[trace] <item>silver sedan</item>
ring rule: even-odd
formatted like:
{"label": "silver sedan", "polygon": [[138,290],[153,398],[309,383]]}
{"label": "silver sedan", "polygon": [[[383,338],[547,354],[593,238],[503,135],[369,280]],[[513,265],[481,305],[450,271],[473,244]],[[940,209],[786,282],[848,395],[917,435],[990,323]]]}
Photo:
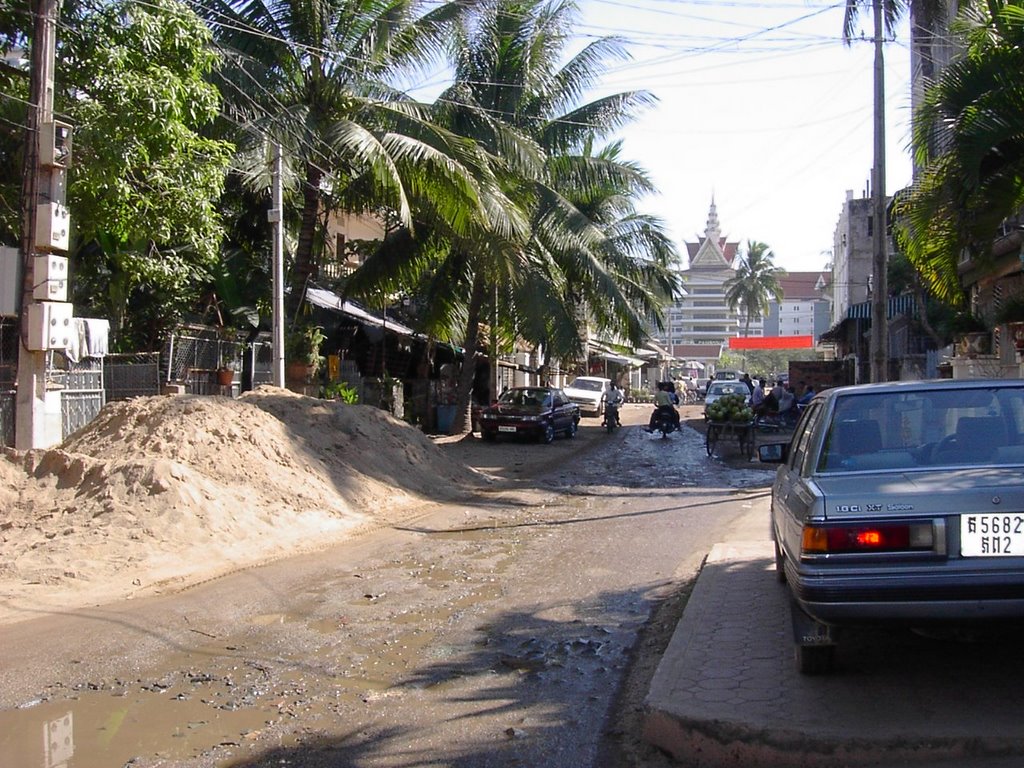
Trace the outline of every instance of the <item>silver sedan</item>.
{"label": "silver sedan", "polygon": [[788,583],[792,595],[796,657],[801,672],[816,673],[830,669],[841,626],[863,623],[899,623],[911,626],[1024,618],[1024,380],[944,380],[841,387],[821,392],[807,407],[789,443],[761,445],[760,458],[780,464],[772,491],[771,515],[778,577]]}

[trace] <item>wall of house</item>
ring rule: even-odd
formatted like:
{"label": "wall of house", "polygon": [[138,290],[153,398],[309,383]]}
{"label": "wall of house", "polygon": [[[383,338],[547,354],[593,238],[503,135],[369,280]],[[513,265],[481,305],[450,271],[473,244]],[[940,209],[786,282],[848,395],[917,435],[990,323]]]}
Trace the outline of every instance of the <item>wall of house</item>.
{"label": "wall of house", "polygon": [[833,297],[831,326],[841,322],[850,306],[869,300],[869,279],[872,272],[872,201],[868,198],[853,198],[853,192],[849,190],[835,230],[833,268]]}

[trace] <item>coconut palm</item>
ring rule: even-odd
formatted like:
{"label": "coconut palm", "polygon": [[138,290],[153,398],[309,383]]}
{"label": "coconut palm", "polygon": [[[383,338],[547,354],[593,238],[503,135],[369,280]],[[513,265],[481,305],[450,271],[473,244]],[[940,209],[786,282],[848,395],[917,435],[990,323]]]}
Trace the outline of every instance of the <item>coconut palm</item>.
{"label": "coconut palm", "polygon": [[249,166],[253,180],[266,182],[265,145],[271,140],[282,144],[289,172],[300,192],[301,221],[296,244],[290,305],[298,307],[315,264],[320,225],[334,205],[354,210],[390,209],[406,227],[412,227],[414,205],[423,197],[457,229],[464,228],[480,203],[473,167],[478,161],[474,146],[426,121],[424,110],[392,86],[396,79],[427,65],[448,37],[447,31],[468,4],[455,2],[440,5],[413,0],[192,0],[212,25],[229,65],[221,72],[221,84],[233,118],[250,133],[256,161]]}
{"label": "coconut palm", "polygon": [[[625,55],[620,41],[608,37],[594,42],[565,62],[565,53],[577,11],[574,3],[536,0],[491,0],[481,3],[453,37],[454,82],[436,101],[435,120],[486,150],[506,202],[528,217],[529,227],[511,238],[481,232],[482,237],[450,240],[446,249],[405,250],[400,256],[430,278],[430,320],[439,334],[460,324],[467,359],[460,382],[456,431],[465,427],[481,320],[500,323],[508,334],[533,341],[566,356],[581,354],[586,324],[592,320],[600,327],[615,327],[630,339],[638,339],[674,286],[664,263],[673,249],[655,220],[637,216],[628,205],[639,193],[650,191],[650,183],[639,169],[618,160],[617,152],[591,153],[592,143],[616,129],[652,99],[645,93],[621,93],[581,105],[579,96],[595,83],[607,58]],[[367,264],[353,287],[371,282],[375,265]],[[435,221],[432,232],[443,234]]]}
{"label": "coconut palm", "polygon": [[726,292],[726,301],[732,311],[741,312],[744,318],[744,335],[749,335],[750,325],[753,320],[767,315],[771,297],[777,302],[782,302],[783,294],[779,279],[786,271],[774,265],[774,255],[767,244],[757,241],[748,241],[745,253],[740,255],[736,274],[727,280],[723,286]]}
{"label": "coconut palm", "polygon": [[923,276],[932,294],[945,301],[957,305],[964,301],[957,267],[965,250],[983,264],[1003,220],[1018,213],[1024,203],[1024,138],[1019,127],[1024,123],[1024,85],[1014,73],[1024,72],[1024,4],[1018,0],[994,0],[965,7],[955,27],[967,43],[966,54],[946,68],[937,82],[928,90],[914,122],[913,146],[917,161],[925,169],[905,203],[899,207],[900,226],[908,256]]}

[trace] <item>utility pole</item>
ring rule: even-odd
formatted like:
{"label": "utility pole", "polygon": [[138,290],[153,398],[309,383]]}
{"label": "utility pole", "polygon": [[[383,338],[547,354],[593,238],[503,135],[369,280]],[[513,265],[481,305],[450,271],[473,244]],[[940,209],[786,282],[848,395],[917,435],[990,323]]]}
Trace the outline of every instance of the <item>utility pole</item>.
{"label": "utility pole", "polygon": [[872,382],[888,382],[888,297],[887,276],[888,226],[886,206],[885,119],[884,59],[883,54],[884,31],[883,16],[883,0],[873,0],[874,30],[874,155],[872,189],[873,226],[872,251],[873,290],[871,311],[872,325],[870,340],[870,369]]}
{"label": "utility pole", "polygon": [[53,350],[68,348],[72,328],[72,305],[66,302],[68,275],[67,258],[54,252],[68,250],[70,222],[65,204],[66,167],[70,163],[71,126],[53,119],[57,0],[36,0],[32,46],[28,121],[22,191],[21,294],[19,299],[20,333],[16,404],[16,449],[48,448],[62,440],[61,391],[48,381],[48,364]]}
{"label": "utility pole", "polygon": [[268,220],[272,226],[272,252],[273,262],[272,307],[273,353],[272,382],[275,387],[285,387],[284,360],[284,280],[283,257],[283,185],[282,172],[283,168],[281,143],[275,142],[273,146],[272,208],[268,211]]}

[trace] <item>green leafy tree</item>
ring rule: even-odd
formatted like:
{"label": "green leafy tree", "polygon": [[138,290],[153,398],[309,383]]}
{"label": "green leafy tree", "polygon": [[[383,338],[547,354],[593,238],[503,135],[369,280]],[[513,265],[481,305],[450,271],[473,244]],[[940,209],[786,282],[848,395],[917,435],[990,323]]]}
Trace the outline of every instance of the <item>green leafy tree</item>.
{"label": "green leafy tree", "polygon": [[962,254],[968,251],[982,266],[987,262],[1001,222],[1019,211],[1024,204],[1024,85],[1014,73],[1024,72],[1024,5],[1018,0],[993,0],[965,5],[955,27],[966,43],[966,53],[944,70],[936,83],[929,90],[915,118],[912,141],[916,159],[924,169],[910,196],[897,208],[899,231],[908,255],[932,294],[951,305],[961,305],[964,299],[958,269]]}
{"label": "green leafy tree", "polygon": [[757,241],[748,241],[745,253],[740,254],[736,274],[729,278],[724,285],[726,301],[732,311],[741,313],[744,319],[744,335],[749,335],[750,324],[753,320],[766,316],[769,309],[769,301],[773,298],[778,302],[782,302],[783,294],[779,279],[786,271],[774,265],[774,255],[767,244]]}
{"label": "green leafy tree", "polygon": [[[124,347],[156,344],[165,331],[195,300],[195,287],[217,254],[222,232],[216,209],[232,148],[229,144],[204,137],[200,131],[214,119],[220,106],[217,91],[205,79],[215,62],[206,25],[192,12],[176,0],[158,0],[142,5],[124,0],[86,8],[64,20],[59,60],[62,88],[56,107],[75,125],[73,162],[68,189],[68,201],[80,243],[75,302],[110,317]],[[141,317],[128,309],[154,303]]]}

